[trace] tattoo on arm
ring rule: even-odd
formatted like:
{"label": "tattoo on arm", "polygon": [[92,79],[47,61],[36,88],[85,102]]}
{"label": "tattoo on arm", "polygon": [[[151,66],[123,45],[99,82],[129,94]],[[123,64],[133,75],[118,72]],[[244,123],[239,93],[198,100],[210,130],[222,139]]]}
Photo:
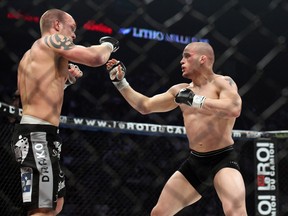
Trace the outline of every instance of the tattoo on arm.
{"label": "tattoo on arm", "polygon": [[57,49],[71,50],[74,45],[74,44],[70,39],[66,37],[61,35],[56,34],[51,36],[46,36],[44,39],[45,42],[47,46],[56,48]]}
{"label": "tattoo on arm", "polygon": [[236,83],[231,79],[233,78],[225,78],[225,80],[229,82],[230,86],[232,86]]}

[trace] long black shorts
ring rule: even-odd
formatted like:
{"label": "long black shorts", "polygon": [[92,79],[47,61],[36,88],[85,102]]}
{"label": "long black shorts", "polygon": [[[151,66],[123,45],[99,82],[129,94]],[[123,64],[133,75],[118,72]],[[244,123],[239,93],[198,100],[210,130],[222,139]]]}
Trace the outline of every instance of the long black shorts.
{"label": "long black shorts", "polygon": [[39,208],[50,208],[55,209],[57,199],[65,195],[65,177],[62,171],[59,163],[62,143],[62,141],[59,135],[59,131],[57,127],[49,125],[20,124],[15,126],[15,128],[12,139],[12,151],[14,152],[16,160],[20,165],[22,188],[22,192],[24,208],[28,211]]}
{"label": "long black shorts", "polygon": [[203,153],[197,152],[192,150],[189,156],[182,164],[179,169],[178,169],[196,190],[202,195],[207,188],[213,186],[213,181],[215,176],[217,172],[223,168],[228,167],[240,170],[238,163],[237,153],[235,151],[232,145],[221,149],[214,151]]}

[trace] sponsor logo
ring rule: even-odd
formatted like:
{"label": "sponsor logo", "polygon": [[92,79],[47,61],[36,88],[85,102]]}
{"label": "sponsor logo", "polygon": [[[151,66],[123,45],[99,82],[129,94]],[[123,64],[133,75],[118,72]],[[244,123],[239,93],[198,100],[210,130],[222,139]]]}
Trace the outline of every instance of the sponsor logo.
{"label": "sponsor logo", "polygon": [[14,146],[14,151],[17,163],[18,162],[23,163],[23,162],[27,156],[29,148],[29,144],[28,139],[27,137],[22,137],[20,134],[19,139],[15,145]]}
{"label": "sponsor logo", "polygon": [[256,211],[256,215],[277,215],[277,198],[276,200],[277,194],[277,174],[275,154],[275,144],[271,142],[267,141],[268,142],[257,142],[256,145],[256,179],[257,177],[256,185],[256,204],[257,208]]}
{"label": "sponsor logo", "polygon": [[27,167],[23,167],[22,169],[21,167],[21,176],[22,190],[23,202],[31,202],[32,198],[32,189],[33,175],[33,171],[32,169]]}
{"label": "sponsor logo", "polygon": [[202,38],[202,39],[191,36],[188,36],[171,33],[166,33],[159,31],[141,28],[131,27],[127,27],[129,28],[120,28],[118,32],[119,34],[126,35],[131,34],[132,37],[137,38],[149,39],[150,40],[164,41],[173,43],[188,44],[192,42],[209,42],[209,40],[207,39]]}
{"label": "sponsor logo", "polygon": [[110,34],[110,36],[113,32],[112,28],[111,28],[108,26],[102,23],[97,23],[93,20],[90,20],[86,22],[83,26],[84,29],[91,31],[104,32],[102,33]]}

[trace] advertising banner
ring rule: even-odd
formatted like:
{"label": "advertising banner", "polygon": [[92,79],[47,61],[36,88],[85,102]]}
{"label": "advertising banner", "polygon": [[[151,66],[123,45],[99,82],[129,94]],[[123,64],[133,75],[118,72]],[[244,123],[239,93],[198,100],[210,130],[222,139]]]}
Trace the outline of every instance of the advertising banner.
{"label": "advertising banner", "polygon": [[266,139],[256,139],[255,152],[256,186],[255,195],[255,199],[256,203],[255,208],[256,213],[254,214],[257,216],[269,215],[270,216],[278,216],[278,199],[277,201],[278,193],[278,185],[277,178],[278,180],[277,171],[277,150],[276,145],[277,143],[268,138]]}

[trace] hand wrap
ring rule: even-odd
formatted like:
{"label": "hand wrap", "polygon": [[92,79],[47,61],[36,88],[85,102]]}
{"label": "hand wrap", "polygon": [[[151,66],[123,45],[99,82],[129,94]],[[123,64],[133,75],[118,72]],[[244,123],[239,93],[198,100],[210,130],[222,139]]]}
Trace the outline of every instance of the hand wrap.
{"label": "hand wrap", "polygon": [[81,77],[83,74],[83,73],[77,65],[70,63],[68,65],[68,77],[65,83],[64,88],[65,89],[69,86],[76,83],[76,79],[77,80],[75,75],[74,75],[70,72],[69,71],[70,69],[71,71],[71,69],[75,71],[75,70],[79,71],[79,75],[76,76],[78,76],[77,78]]}
{"label": "hand wrap", "polygon": [[[106,70],[109,72],[109,75],[112,82],[118,82],[122,80],[125,76],[126,72],[126,68],[124,64],[120,61],[117,61],[112,67],[112,68]],[[120,65],[120,71],[118,66],[118,65]]]}
{"label": "hand wrap", "polygon": [[125,78],[126,71],[126,67],[125,66],[121,61],[118,61],[114,59],[109,61],[110,63],[109,67],[106,68],[109,73],[109,76],[111,80],[114,85],[119,91],[128,86],[129,86],[129,84]]}
{"label": "hand wrap", "polygon": [[203,105],[206,98],[205,96],[196,95],[193,91],[187,88],[184,88],[179,91],[175,97],[175,102],[178,103],[183,103],[189,106],[191,106],[197,108],[201,108]]}
{"label": "hand wrap", "polygon": [[118,40],[114,38],[109,36],[106,36],[101,38],[100,37],[99,42],[100,44],[109,46],[111,48],[112,52],[116,52],[119,48],[119,42]]}
{"label": "hand wrap", "polygon": [[[64,89],[65,89],[69,86],[75,83],[77,81],[72,80],[69,76],[69,79],[68,77],[64,85]],[[76,80],[75,77],[74,79]]]}

